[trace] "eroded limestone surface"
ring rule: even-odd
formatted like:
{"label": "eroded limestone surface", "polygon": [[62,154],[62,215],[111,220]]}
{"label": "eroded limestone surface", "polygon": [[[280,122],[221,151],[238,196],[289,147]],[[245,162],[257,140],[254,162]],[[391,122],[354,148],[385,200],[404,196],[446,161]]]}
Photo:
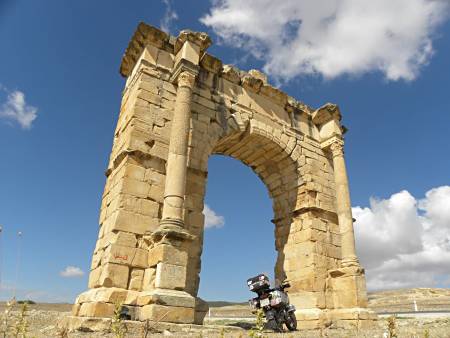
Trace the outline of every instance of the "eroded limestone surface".
{"label": "eroded limestone surface", "polygon": [[290,299],[296,307],[300,328],[316,328],[331,324],[368,326],[376,317],[368,310],[364,271],[359,265],[355,252],[352,214],[343,149],[343,129],[338,105],[330,104],[314,109],[294,99],[268,83],[266,75],[256,70],[245,72],[223,63],[205,51],[212,42],[205,33],[184,31],[176,38],[148,25],[140,23],[123,57],[119,73],[127,79],[109,163],[106,173],[107,178],[101,205],[99,235],[92,261],[88,290],[79,296],[73,309],[73,315],[80,317],[111,317],[116,301],[128,306],[134,319],[181,323],[202,323],[208,307],[197,295],[199,281],[204,225],[203,207],[209,155],[222,154],[238,159],[253,169],[265,184],[273,203],[275,244],[278,255],[275,270],[277,280],[287,279],[291,282]]}

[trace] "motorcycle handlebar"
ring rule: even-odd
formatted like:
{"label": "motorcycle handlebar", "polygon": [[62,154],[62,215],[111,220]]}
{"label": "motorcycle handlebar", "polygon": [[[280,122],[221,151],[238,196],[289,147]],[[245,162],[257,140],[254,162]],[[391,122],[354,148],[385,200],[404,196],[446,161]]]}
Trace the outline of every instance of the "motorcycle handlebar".
{"label": "motorcycle handlebar", "polygon": [[284,289],[292,287],[291,286],[289,282],[287,282],[282,284],[281,283],[280,288],[284,290]]}

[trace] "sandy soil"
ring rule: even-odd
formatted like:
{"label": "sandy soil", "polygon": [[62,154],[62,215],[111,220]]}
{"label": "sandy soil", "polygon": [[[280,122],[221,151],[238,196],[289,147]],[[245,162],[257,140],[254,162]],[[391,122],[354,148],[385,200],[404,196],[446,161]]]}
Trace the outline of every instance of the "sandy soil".
{"label": "sandy soil", "polygon": [[[151,325],[146,329],[142,323],[132,322],[126,322],[127,330],[126,337],[157,337],[161,336],[186,337],[249,337],[249,329],[253,326],[254,321],[247,305],[230,305],[211,308],[211,316],[206,318],[205,326],[183,325]],[[400,313],[414,310],[414,298],[420,311],[450,311],[450,289],[411,289],[379,292],[369,294],[370,307],[379,313]],[[62,328],[66,319],[70,314],[71,304],[38,304],[29,306],[26,319],[28,328],[28,337],[42,338],[53,337],[89,338],[106,337],[117,337],[107,330],[102,332],[67,332]],[[399,338],[406,337],[410,338],[415,337],[450,338],[450,317],[440,317],[439,313],[432,317],[414,316],[398,314],[396,321],[397,332]],[[277,334],[266,332],[263,336],[272,337],[373,337],[384,337],[387,332],[387,318],[380,316],[377,327],[371,330],[361,331],[345,331],[334,329]],[[16,305],[16,308],[9,317],[10,326],[14,327],[19,315],[20,305]],[[5,304],[0,302],[0,312],[2,316],[0,323],[0,337],[3,337]],[[11,330],[5,337],[16,337]]]}

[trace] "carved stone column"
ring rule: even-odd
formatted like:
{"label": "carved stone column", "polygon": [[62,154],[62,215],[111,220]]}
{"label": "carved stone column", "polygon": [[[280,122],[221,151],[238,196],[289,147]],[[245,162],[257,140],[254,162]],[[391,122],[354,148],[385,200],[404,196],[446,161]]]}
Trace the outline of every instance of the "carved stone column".
{"label": "carved stone column", "polygon": [[336,206],[340,229],[341,235],[342,259],[341,265],[344,267],[353,266],[360,266],[356,255],[352,213],[351,206],[349,187],[343,148],[344,144],[342,140],[335,137],[330,146],[330,149],[332,153],[334,172],[336,199]]}
{"label": "carved stone column", "polygon": [[192,95],[199,69],[200,57],[210,43],[209,37],[204,33],[182,31],[174,45],[175,61],[170,80],[177,88],[169,139],[169,149],[167,161],[163,208],[159,227],[147,238],[149,243],[149,269],[154,271],[153,288],[147,296],[142,296],[140,302],[143,306],[139,313],[139,318],[143,320],[150,319],[159,321],[160,314],[169,313],[164,321],[180,323],[202,323],[207,310],[203,301],[194,294],[189,293],[188,269],[192,242],[196,237],[184,223],[184,215],[186,184],[188,165],[188,144],[190,129]]}
{"label": "carved stone column", "polygon": [[167,165],[167,176],[164,195],[164,202],[162,215],[161,226],[165,227],[175,226],[184,227],[183,216],[183,208],[186,183],[187,163],[188,141],[191,112],[191,105],[192,91],[194,86],[196,74],[192,71],[182,70],[176,79],[178,86],[170,137],[169,151]]}

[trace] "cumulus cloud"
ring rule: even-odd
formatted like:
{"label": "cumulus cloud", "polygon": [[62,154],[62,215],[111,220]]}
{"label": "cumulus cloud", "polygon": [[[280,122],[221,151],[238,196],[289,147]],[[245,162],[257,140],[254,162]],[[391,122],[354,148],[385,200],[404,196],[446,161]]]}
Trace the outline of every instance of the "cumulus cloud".
{"label": "cumulus cloud", "polygon": [[63,277],[67,278],[80,277],[84,275],[84,273],[79,267],[71,266],[67,266],[64,270],[60,271],[60,276]]}
{"label": "cumulus cloud", "polygon": [[220,228],[225,225],[225,220],[223,216],[217,215],[215,211],[211,209],[208,205],[205,204],[204,207],[203,213],[205,216],[205,228]]}
{"label": "cumulus cloud", "polygon": [[31,128],[33,122],[37,117],[37,108],[27,104],[25,98],[25,94],[22,92],[17,90],[10,92],[5,89],[6,88],[0,86],[0,89],[7,93],[6,101],[0,107],[0,118],[16,122],[24,129],[28,129]]}
{"label": "cumulus cloud", "polygon": [[368,288],[372,290],[413,287],[449,286],[450,276],[450,186],[443,186],[429,190],[425,195],[425,198],[418,200],[405,190],[395,194],[384,200],[371,199],[369,207],[365,208],[357,207],[353,208],[353,214],[356,219],[355,226],[355,233],[358,252],[361,262],[366,268],[366,273]]}
{"label": "cumulus cloud", "polygon": [[315,0],[287,0],[283,1],[261,0],[224,0],[214,1],[210,12],[199,20],[213,29],[218,36],[226,43],[244,48],[265,62],[264,70],[278,79],[287,80],[302,74],[320,74],[325,78],[331,79],[344,74],[357,75],[374,71],[381,71],[388,80],[414,80],[421,68],[428,63],[433,53],[432,40],[439,24],[446,19],[449,7],[448,0]]}
{"label": "cumulus cloud", "polygon": [[178,15],[174,9],[172,8],[172,4],[171,0],[162,0],[166,8],[164,15],[160,22],[160,26],[163,31],[168,32],[170,33],[171,29],[171,26],[173,21],[178,19]]}

